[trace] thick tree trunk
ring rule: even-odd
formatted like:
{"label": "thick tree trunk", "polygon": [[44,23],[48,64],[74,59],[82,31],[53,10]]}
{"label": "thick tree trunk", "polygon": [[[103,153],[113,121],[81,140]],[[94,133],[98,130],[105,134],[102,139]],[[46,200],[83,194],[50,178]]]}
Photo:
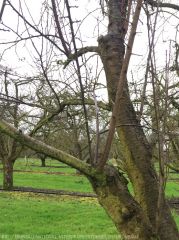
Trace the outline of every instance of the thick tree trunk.
{"label": "thick tree trunk", "polygon": [[[147,141],[139,122],[138,123],[137,118],[128,94],[127,85],[124,91],[123,98],[120,103],[120,111],[117,123],[117,130],[120,138],[120,142],[125,159],[125,168],[134,188],[135,196],[136,199],[151,222],[154,228],[156,227],[157,205],[158,199],[158,185],[157,176],[153,166],[152,165],[152,154],[150,146]],[[103,62],[107,78],[110,101],[114,103],[115,95],[115,87],[119,78],[123,58],[124,48],[123,44],[118,36],[116,36],[109,34],[99,40],[99,45],[101,49],[101,58]],[[179,237],[176,225],[171,215],[169,208],[165,201],[163,201],[162,209],[164,209],[161,218],[159,229],[159,234],[162,240],[173,239],[178,239]]]}
{"label": "thick tree trunk", "polygon": [[127,185],[127,181],[114,167],[110,166],[105,166],[104,174],[105,176],[102,182],[95,179],[90,179],[92,186],[98,197],[99,203],[101,204],[116,226],[123,238],[123,239],[150,240],[159,239],[156,234],[155,231],[147,217],[140,206],[131,195],[128,190]]}
{"label": "thick tree trunk", "polygon": [[[157,225],[156,218],[158,209],[157,207],[159,191],[157,176],[153,166],[152,165],[152,153],[151,148],[145,136],[141,126],[137,119],[134,109],[129,96],[127,83],[119,107],[120,110],[117,122],[117,131],[120,138],[120,145],[121,145],[125,160],[125,166],[126,170],[134,189],[136,202],[138,202],[152,225],[153,229],[157,230]],[[109,14],[108,34],[99,38],[99,46],[100,56],[103,63],[106,76],[109,99],[111,106],[115,99],[116,93],[125,51],[124,42],[124,30],[126,13],[126,9],[125,9],[127,1],[115,0],[108,0]],[[175,240],[179,239],[179,237],[176,225],[172,217],[168,206],[164,199],[161,207],[163,210],[158,228],[158,236],[163,240],[171,239]],[[119,229],[123,232],[133,229],[128,226],[127,230],[122,224]],[[142,240],[146,238],[138,238]],[[118,11],[121,10],[121,15]]]}
{"label": "thick tree trunk", "polygon": [[[57,159],[79,170],[87,175],[98,197],[99,202],[104,208],[115,224],[120,233],[123,235],[124,239],[150,240],[155,239],[166,240],[178,240],[179,237],[176,225],[171,215],[170,210],[164,198],[161,204],[162,212],[159,224],[157,224],[157,214],[158,210],[157,206],[159,191],[157,176],[154,168],[151,162],[152,157],[151,148],[136,117],[136,115],[129,97],[127,83],[119,106],[120,110],[117,123],[117,129],[120,139],[120,143],[122,146],[125,159],[125,165],[126,171],[134,189],[135,196],[132,197],[127,188],[127,184],[125,178],[121,175],[112,167],[105,166],[104,173],[99,173],[96,177],[96,170],[89,165],[80,161],[74,157],[41,143],[38,141],[22,134],[6,124],[1,120],[1,131],[13,137],[22,143],[35,150]],[[129,0],[107,0],[109,17],[108,34],[99,38],[99,51],[101,59],[103,63],[107,81],[107,85],[111,107],[114,101],[125,51],[124,43],[127,6]]]}
{"label": "thick tree trunk", "polygon": [[6,158],[3,162],[3,189],[6,190],[12,190],[13,188],[13,164],[14,164],[12,160],[7,158],[7,160]]}
{"label": "thick tree trunk", "polygon": [[[135,198],[140,204],[144,211],[148,216],[153,227],[156,228],[158,223],[156,218],[158,209],[157,207],[159,192],[159,188],[158,184],[157,175],[152,164],[152,151],[147,141],[140,125],[137,119],[131,102],[126,92],[122,101],[121,102],[122,106],[121,110],[119,114],[118,126],[118,133],[122,144],[122,148],[125,158],[125,166],[126,170],[134,189],[135,194]],[[179,239],[177,228],[172,216],[171,215],[169,207],[165,200],[161,201],[161,206],[162,212],[161,217],[158,228],[160,239],[164,240],[171,239]]]}

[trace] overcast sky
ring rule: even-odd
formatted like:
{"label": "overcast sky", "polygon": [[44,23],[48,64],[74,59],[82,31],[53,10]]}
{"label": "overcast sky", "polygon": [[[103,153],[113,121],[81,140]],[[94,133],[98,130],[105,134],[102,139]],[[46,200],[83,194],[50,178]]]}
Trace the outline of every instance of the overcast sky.
{"label": "overcast sky", "polygon": [[[97,45],[98,30],[100,34],[104,34],[106,29],[107,22],[104,19],[101,23],[99,29],[97,26],[97,21],[101,21],[103,19],[99,13],[99,4],[96,4],[97,1],[93,0],[78,0],[76,1],[71,1],[74,5],[78,5],[79,7],[73,9],[73,19],[76,20],[83,21],[80,27],[81,27],[82,38],[84,39],[84,45]],[[165,64],[165,59],[166,51],[170,52],[170,46],[169,42],[175,40],[176,32],[176,26],[179,21],[179,19],[174,16],[173,17],[169,14],[165,13],[162,18],[160,18],[157,26],[156,39],[156,59],[159,66]],[[24,43],[20,43],[17,48],[13,48],[5,53],[1,62],[2,65],[7,65],[17,71],[23,72],[32,73],[33,69],[28,64],[32,64],[32,60],[28,53],[34,51],[30,43],[25,45]],[[133,51],[134,55],[132,57],[130,65],[134,72],[139,78],[143,78],[143,69],[140,67],[145,63],[143,59],[146,59],[148,48],[147,49],[147,42],[146,17],[142,14],[140,18],[140,21],[136,37]],[[34,21],[38,22],[40,17],[39,13],[41,12],[41,3],[44,1],[36,0],[25,0],[21,1],[22,6],[26,5],[23,3],[26,3],[32,16]],[[14,12],[7,6],[4,13],[3,18],[4,23],[9,26],[13,29],[17,29],[17,24],[19,20]],[[6,33],[2,31],[0,37],[0,42],[9,41],[14,40],[14,34],[11,32]],[[20,21],[19,27],[19,31],[22,31],[24,29]],[[30,16],[26,9],[24,14],[25,14],[29,20]],[[4,49],[5,45],[0,45],[1,53]],[[13,0],[12,2],[17,4],[18,7],[19,0]],[[174,0],[170,1],[170,3],[178,2]],[[153,17],[155,17],[155,12],[153,12]],[[0,2],[2,5],[2,0]],[[162,24],[165,22],[165,25]],[[170,45],[173,46],[173,43]]]}

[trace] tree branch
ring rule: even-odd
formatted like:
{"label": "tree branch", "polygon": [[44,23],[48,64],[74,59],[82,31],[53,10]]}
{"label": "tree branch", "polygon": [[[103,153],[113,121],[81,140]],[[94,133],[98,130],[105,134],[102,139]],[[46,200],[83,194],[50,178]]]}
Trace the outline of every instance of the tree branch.
{"label": "tree branch", "polygon": [[64,39],[60,24],[58,16],[56,4],[55,0],[51,0],[53,13],[54,15],[55,23],[57,27],[58,34],[60,38],[62,45],[66,54],[67,57],[70,53],[70,51],[67,46],[65,39]]}
{"label": "tree branch", "polygon": [[6,3],[6,0],[3,0],[3,1],[0,12],[0,23],[2,20],[2,18],[4,11]]}
{"label": "tree branch", "polygon": [[[97,46],[88,46],[81,48],[75,53],[70,54],[68,59],[64,62],[63,61],[64,67],[65,69],[69,64],[71,61],[75,60],[79,57],[85,54],[90,52],[94,52],[98,53],[99,51]],[[61,63],[60,59],[58,62],[57,60],[57,64],[60,64]]]}
{"label": "tree branch", "polygon": [[0,120],[0,132],[1,132],[13,138],[22,144],[40,153],[42,153],[50,157],[58,160],[68,165],[77,169],[86,175],[92,177],[97,175],[97,173],[95,169],[88,164],[76,158],[71,155],[64,152],[46,144],[38,140],[21,133],[21,132],[5,121],[4,120]]}
{"label": "tree branch", "polygon": [[9,0],[6,0],[13,10],[15,12],[16,12],[17,15],[28,25],[35,31],[40,34],[40,36],[45,38],[50,42],[60,51],[65,54],[67,53],[57,45],[59,44],[54,43],[56,42],[54,41],[47,35],[42,32],[32,24],[21,14],[20,13],[11,3]]}
{"label": "tree branch", "polygon": [[[81,99],[71,99],[67,100],[63,100],[65,101],[61,102],[61,106],[65,105],[66,106],[70,106],[81,105],[82,103],[81,104]],[[101,101],[97,101],[98,108],[100,108],[104,110],[111,111],[111,109],[110,105],[105,103]],[[93,106],[95,105],[95,103],[93,99],[87,98],[89,99],[85,98],[84,100],[86,105]]]}
{"label": "tree branch", "polygon": [[179,11],[179,5],[170,3],[164,3],[160,1],[147,0],[146,2],[149,4],[154,7],[169,8]]}

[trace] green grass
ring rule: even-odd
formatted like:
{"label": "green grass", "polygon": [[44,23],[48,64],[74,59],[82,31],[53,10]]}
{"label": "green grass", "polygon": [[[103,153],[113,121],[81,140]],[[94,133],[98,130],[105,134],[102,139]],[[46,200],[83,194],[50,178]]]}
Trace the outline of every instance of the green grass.
{"label": "green grass", "polygon": [[[75,175],[76,171],[75,169],[68,167],[64,164],[58,162],[54,160],[47,160],[47,164],[51,166],[52,167],[40,167],[40,161],[35,159],[28,159],[28,161],[24,161],[24,159],[19,159],[15,162],[14,169],[15,170],[29,171],[33,171],[32,173],[26,172],[14,172],[14,186],[32,187],[37,188],[56,189],[73,191],[86,192],[92,192],[92,188],[87,178],[82,175]],[[52,172],[61,172],[65,175],[50,174]],[[2,183],[2,170],[0,173],[0,186]],[[57,167],[61,166],[63,168],[55,168],[57,165]],[[43,172],[48,172],[46,173],[41,173]],[[69,174],[74,174],[72,175]]]}
{"label": "green grass", "polygon": [[[40,236],[45,235],[49,235],[48,239],[54,239],[54,236],[58,236],[67,235],[116,235],[117,232],[113,224],[105,212],[99,205],[95,199],[85,198],[79,198],[56,196],[52,196],[40,194],[7,192],[0,192],[0,204],[1,208],[0,221],[0,238],[7,235],[7,239],[23,239],[14,235],[36,235]],[[18,159],[14,167],[15,170],[34,171],[30,173],[26,172],[14,172],[14,185],[38,188],[59,189],[71,191],[88,192],[92,192],[91,186],[87,179],[83,176],[75,175],[76,170],[54,160],[47,159],[47,163],[48,167],[42,168],[39,160],[35,159],[29,159],[25,162],[24,159]],[[166,189],[166,193],[167,197],[179,197],[179,183],[174,181],[168,181]],[[174,216],[179,228],[179,215],[174,211]],[[174,177],[172,173],[170,177],[179,179],[179,175],[175,174]],[[52,172],[62,172],[64,175],[56,174],[49,174]],[[2,171],[0,174],[0,185],[2,182]],[[129,184],[129,189],[132,189],[131,184]],[[79,240],[86,239],[85,237]]]}
{"label": "green grass", "polygon": [[28,159],[22,158],[20,158],[16,160],[14,167],[15,170],[33,171],[37,172],[42,171],[55,172],[72,173],[76,173],[76,171],[75,169],[68,166],[55,160],[49,159],[46,160],[46,163],[47,167],[41,167],[41,162],[39,159],[31,158],[26,158]]}
{"label": "green grass", "polygon": [[55,189],[84,192],[92,192],[92,189],[90,184],[87,179],[83,176],[72,176],[54,175],[46,174],[18,173],[14,173],[14,186],[22,186],[38,188]]}
{"label": "green grass", "polygon": [[[33,171],[33,173],[23,172],[14,172],[14,186],[22,186],[38,188],[57,189],[73,191],[86,192],[92,192],[91,186],[88,180],[83,176],[75,175],[76,170],[66,165],[55,160],[47,159],[46,161],[47,167],[41,167],[41,163],[39,159],[31,158],[26,159],[20,158],[15,162],[14,169],[16,170],[29,171]],[[179,197],[179,186],[178,182],[172,181],[168,181],[166,188],[166,196],[169,198],[175,197]],[[179,179],[179,174],[170,173],[169,178]],[[56,173],[54,172],[59,172],[65,175],[50,174],[51,172]],[[2,183],[2,172],[0,172],[0,186]],[[129,189],[132,190],[131,184],[129,184]],[[41,173],[46,172],[48,173]]]}
{"label": "green grass", "polygon": [[0,199],[1,212],[0,217],[0,234],[5,234],[10,235],[15,234],[44,235],[48,234],[53,235],[105,235],[118,234],[113,224],[105,212],[99,205],[95,199],[90,199],[65,197],[40,195],[25,193],[0,192]]}
{"label": "green grass", "polygon": [[172,210],[173,216],[177,224],[179,230],[179,212],[177,210],[177,213],[174,209],[173,212]]}
{"label": "green grass", "polygon": [[[16,235],[20,235],[19,240],[25,235],[30,236],[36,236],[35,240],[42,235],[47,235],[49,239],[61,239],[60,236],[67,235],[85,236],[82,239],[86,240],[86,236],[91,235],[98,235],[117,236],[117,231],[112,222],[105,212],[103,208],[102,209],[94,198],[80,198],[68,197],[52,196],[40,194],[24,193],[0,192],[0,204],[1,208],[0,221],[0,240],[3,235],[7,236],[7,240],[18,239]],[[173,214],[179,228],[179,217],[175,211],[174,210]],[[79,239],[78,236],[74,239]],[[105,238],[109,240],[109,237]]]}
{"label": "green grass", "polygon": [[[29,187],[38,188],[53,189],[57,190],[57,189],[73,191],[86,192],[92,192],[92,189],[90,184],[87,179],[83,176],[70,176],[56,175],[44,174],[38,173],[40,174],[34,173],[19,173],[15,172],[14,175],[14,186]],[[0,175],[0,181],[2,185],[2,172]]]}
{"label": "green grass", "polygon": [[166,190],[165,193],[166,191],[166,196],[169,198],[173,198],[173,197],[177,198],[178,197],[179,199],[179,181],[177,182],[168,181],[166,186]]}

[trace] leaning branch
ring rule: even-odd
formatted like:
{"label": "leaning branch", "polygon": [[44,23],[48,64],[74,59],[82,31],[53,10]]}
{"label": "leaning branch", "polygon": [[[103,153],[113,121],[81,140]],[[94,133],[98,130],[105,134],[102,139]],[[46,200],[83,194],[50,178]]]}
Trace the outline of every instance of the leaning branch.
{"label": "leaning branch", "polygon": [[21,133],[21,132],[5,121],[4,120],[0,120],[0,132],[1,132],[7,135],[21,143],[21,144],[26,146],[40,153],[42,153],[50,157],[58,160],[80,171],[86,175],[91,177],[96,176],[96,170],[86,163],[81,161],[78,159],[62,151],[48,145],[38,140]]}

